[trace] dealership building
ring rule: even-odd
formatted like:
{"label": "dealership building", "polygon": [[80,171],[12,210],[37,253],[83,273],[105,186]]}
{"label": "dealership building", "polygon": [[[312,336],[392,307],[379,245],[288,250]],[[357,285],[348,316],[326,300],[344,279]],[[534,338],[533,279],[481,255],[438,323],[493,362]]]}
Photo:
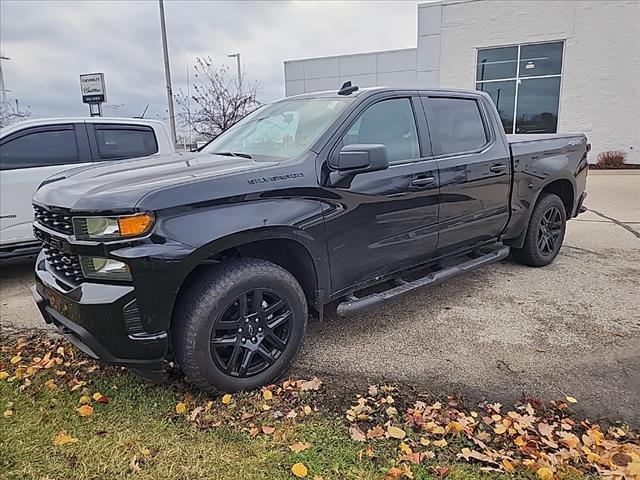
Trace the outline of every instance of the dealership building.
{"label": "dealership building", "polygon": [[[592,163],[600,151],[621,150],[626,153],[626,162],[640,164],[640,1],[550,1],[444,0],[417,5],[417,48],[361,53],[346,52],[339,56],[285,61],[285,95],[336,89],[347,80],[358,86],[429,87],[476,89],[487,92],[496,103],[506,132],[516,134],[585,132],[593,146]],[[383,28],[398,28],[398,25],[388,25]]]}

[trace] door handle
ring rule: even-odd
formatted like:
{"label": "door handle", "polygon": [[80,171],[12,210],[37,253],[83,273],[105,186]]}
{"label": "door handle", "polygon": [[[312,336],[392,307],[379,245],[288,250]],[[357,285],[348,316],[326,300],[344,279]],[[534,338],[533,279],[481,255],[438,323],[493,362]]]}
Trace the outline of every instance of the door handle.
{"label": "door handle", "polygon": [[422,187],[427,186],[431,184],[435,181],[435,177],[423,177],[419,178],[416,178],[411,181],[411,185],[417,187]]}
{"label": "door handle", "polygon": [[502,164],[496,164],[498,165],[494,165],[488,170],[493,173],[498,173],[503,171],[506,169],[506,165]]}

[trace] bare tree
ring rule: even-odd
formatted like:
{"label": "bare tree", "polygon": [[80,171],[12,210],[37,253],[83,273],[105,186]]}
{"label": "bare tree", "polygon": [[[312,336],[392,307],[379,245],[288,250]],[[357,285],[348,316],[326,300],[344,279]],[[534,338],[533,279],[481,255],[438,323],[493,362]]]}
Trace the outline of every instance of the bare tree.
{"label": "bare tree", "polygon": [[194,66],[195,72],[191,96],[187,95],[181,90],[177,93],[176,100],[181,109],[179,116],[181,126],[190,128],[198,134],[209,139],[214,138],[229,128],[260,105],[256,98],[257,84],[249,85],[242,79],[238,79],[229,73],[229,68],[224,66],[218,67],[214,65],[211,57],[198,57]]}
{"label": "bare tree", "polygon": [[16,100],[15,106],[12,102],[8,101],[4,103],[0,102],[0,128],[8,126],[19,121],[27,119],[31,116],[31,113],[28,106],[26,110],[21,110],[17,101]]}

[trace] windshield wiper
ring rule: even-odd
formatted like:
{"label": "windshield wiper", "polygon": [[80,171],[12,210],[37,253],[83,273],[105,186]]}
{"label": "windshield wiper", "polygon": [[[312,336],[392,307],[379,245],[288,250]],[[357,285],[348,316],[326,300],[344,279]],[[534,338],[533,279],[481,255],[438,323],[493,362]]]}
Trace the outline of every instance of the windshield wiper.
{"label": "windshield wiper", "polygon": [[246,153],[236,152],[209,152],[212,154],[224,156],[236,157],[240,157],[250,159],[252,159],[252,156]]}

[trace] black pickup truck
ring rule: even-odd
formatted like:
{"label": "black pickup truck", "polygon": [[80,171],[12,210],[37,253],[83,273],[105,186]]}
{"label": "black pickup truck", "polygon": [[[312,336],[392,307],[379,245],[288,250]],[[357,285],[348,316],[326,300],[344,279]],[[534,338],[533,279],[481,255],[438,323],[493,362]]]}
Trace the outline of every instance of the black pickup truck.
{"label": "black pickup truck", "polygon": [[263,106],[214,140],[202,152],[117,162],[66,172],[45,182],[34,195],[35,233],[44,246],[36,262],[36,284],[32,292],[46,322],[51,323],[84,352],[109,363],[128,366],[147,378],[161,378],[166,358],[174,358],[190,382],[203,389],[231,392],[260,386],[275,379],[289,366],[301,344],[310,312],[322,319],[326,304],[337,303],[338,316],[370,308],[413,289],[440,282],[511,255],[516,261],[535,267],[552,263],[562,245],[566,220],[579,214],[585,195],[588,143],[583,134],[536,136],[507,140],[491,97],[478,91],[359,88],[345,84],[339,91],[300,95]]}

